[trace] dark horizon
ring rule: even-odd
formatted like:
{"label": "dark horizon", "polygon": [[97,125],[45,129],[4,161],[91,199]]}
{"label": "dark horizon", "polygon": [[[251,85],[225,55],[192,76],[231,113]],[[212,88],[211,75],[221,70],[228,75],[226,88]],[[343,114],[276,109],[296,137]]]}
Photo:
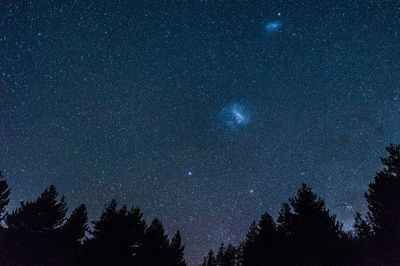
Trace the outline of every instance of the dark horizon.
{"label": "dark horizon", "polygon": [[[368,214],[355,213],[352,232],[343,231],[343,223],[337,220],[337,216],[326,207],[324,199],[317,195],[310,187],[303,183],[295,195],[281,205],[279,216],[275,219],[266,211],[258,221],[253,220],[246,233],[246,237],[236,245],[221,243],[217,250],[210,249],[203,259],[201,266],[243,266],[290,265],[396,265],[400,263],[400,244],[397,240],[400,236],[400,217],[398,192],[400,188],[400,145],[391,144],[386,150],[389,154],[382,158],[383,169],[377,173],[364,196],[368,205]],[[185,248],[179,228],[173,237],[169,236],[160,220],[156,218],[150,223],[145,221],[140,208],[121,205],[114,199],[101,210],[102,214],[98,219],[88,222],[87,208],[83,203],[68,214],[68,206],[64,196],[59,196],[56,188],[52,185],[47,188],[35,200],[22,202],[19,207],[11,211],[7,211],[11,191],[6,180],[0,171],[0,265],[89,265],[184,266],[193,264],[185,261]]]}

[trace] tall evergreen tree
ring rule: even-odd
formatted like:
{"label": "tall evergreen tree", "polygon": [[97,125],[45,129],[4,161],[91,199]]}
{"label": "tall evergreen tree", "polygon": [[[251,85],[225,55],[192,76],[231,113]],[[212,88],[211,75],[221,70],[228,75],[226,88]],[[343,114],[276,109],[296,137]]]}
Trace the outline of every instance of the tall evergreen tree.
{"label": "tall evergreen tree", "polygon": [[381,263],[392,264],[400,264],[400,200],[399,196],[400,186],[400,145],[395,145],[391,144],[387,149],[389,156],[381,159],[384,169],[376,174],[374,178],[374,182],[369,185],[369,191],[365,195],[368,205],[368,220],[372,227],[375,235],[374,240],[377,250],[377,255],[380,257]]}
{"label": "tall evergreen tree", "polygon": [[146,224],[142,217],[143,215],[138,208],[132,208],[129,212],[124,204],[118,211],[116,200],[112,200],[110,204],[105,208],[99,220],[93,222],[93,229],[90,233],[92,237],[86,241],[85,256],[85,263],[92,265],[142,265],[142,260],[144,240],[144,236],[146,228]]}
{"label": "tall evergreen tree", "polygon": [[256,265],[257,257],[257,253],[256,240],[259,233],[259,229],[255,220],[253,220],[251,224],[250,228],[247,234],[246,235],[246,240],[244,241],[243,248],[243,264],[246,265]]}
{"label": "tall evergreen tree", "polygon": [[62,264],[57,262],[57,258],[61,248],[58,238],[58,231],[60,227],[64,222],[67,209],[64,197],[58,200],[58,194],[54,186],[49,186],[35,201],[27,202],[21,202],[21,206],[6,217],[5,221],[8,228],[6,236],[7,240],[7,264],[18,264],[25,265],[30,263],[39,265]]}
{"label": "tall evergreen tree", "polygon": [[170,245],[171,250],[173,258],[173,261],[176,266],[186,266],[186,264],[184,260],[184,245],[182,245],[181,240],[181,238],[179,230],[178,230],[172,239]]}
{"label": "tall evergreen tree", "polygon": [[283,205],[278,221],[279,223],[279,230],[284,233],[288,247],[286,254],[292,263],[310,265],[321,264],[331,264],[340,263],[339,258],[341,234],[341,226],[336,220],[335,215],[330,215],[328,210],[325,207],[325,202],[309,189],[304,183],[299,190],[295,198],[289,199],[291,210],[288,204]]}
{"label": "tall evergreen tree", "polygon": [[39,196],[37,200],[30,202],[21,202],[20,207],[7,216],[6,223],[9,228],[13,230],[26,230],[32,232],[42,232],[51,231],[59,227],[64,221],[67,210],[64,196],[59,202],[57,199],[58,193],[53,185],[48,188]]}
{"label": "tall evergreen tree", "polygon": [[224,253],[223,257],[223,261],[221,265],[222,266],[236,266],[238,261],[237,255],[237,251],[236,249],[233,245],[229,243]]}
{"label": "tall evergreen tree", "polygon": [[145,252],[145,266],[158,265],[174,265],[174,259],[171,255],[170,243],[166,234],[164,228],[162,224],[158,219],[154,219],[147,229],[146,228],[144,248]]}
{"label": "tall evergreen tree", "polygon": [[10,188],[9,190],[8,185],[5,179],[3,178],[2,173],[0,170],[0,227],[3,225],[1,224],[4,219],[4,217],[5,209],[9,202]]}
{"label": "tall evergreen tree", "polygon": [[371,227],[366,220],[364,220],[359,212],[357,212],[355,216],[355,222],[353,227],[354,229],[355,236],[359,241],[363,241],[368,240],[372,237],[372,229]]}
{"label": "tall evergreen tree", "polygon": [[58,232],[58,238],[59,246],[62,247],[58,256],[59,260],[65,262],[65,264],[73,265],[77,265],[82,259],[81,251],[82,247],[82,241],[88,229],[87,220],[88,220],[86,206],[82,204],[72,212],[70,216],[60,229]]}
{"label": "tall evergreen tree", "polygon": [[278,232],[277,227],[271,216],[267,213],[262,215],[262,216],[257,226],[254,221],[253,222],[247,235],[246,241],[244,245],[243,257],[243,264],[246,265],[258,266],[259,265],[276,265],[281,262],[280,253],[282,246],[283,241],[281,237]]}
{"label": "tall evergreen tree", "polygon": [[60,232],[62,233],[62,237],[66,242],[72,246],[79,246],[82,240],[85,236],[85,234],[88,229],[87,220],[88,220],[86,206],[82,203],[78,208],[74,209],[70,216],[67,220],[65,224],[60,228]]}
{"label": "tall evergreen tree", "polygon": [[203,262],[200,266],[238,266],[242,265],[241,262],[241,247],[237,248],[233,246],[230,242],[226,248],[222,242],[219,248],[218,249],[216,257],[211,249],[210,251],[206,257],[204,257]]}
{"label": "tall evergreen tree", "polygon": [[351,249],[348,255],[349,257],[349,261],[351,264],[368,265],[379,265],[379,263],[376,259],[375,248],[373,244],[373,234],[372,229],[367,220],[363,219],[360,213],[358,211],[355,216],[355,222],[353,226],[354,229],[352,237],[349,242],[352,244]]}
{"label": "tall evergreen tree", "polygon": [[216,256],[216,262],[218,266],[220,266],[224,264],[224,258],[225,248],[223,243],[221,243],[219,248],[218,249]]}
{"label": "tall evergreen tree", "polygon": [[217,263],[213,250],[210,250],[207,255],[208,256],[204,257],[203,263],[199,266],[217,266]]}
{"label": "tall evergreen tree", "polygon": [[3,221],[5,217],[5,209],[9,202],[9,198],[10,190],[6,181],[3,177],[1,170],[0,172],[0,263],[5,261],[6,256],[6,252],[5,248],[6,244],[6,230],[3,226]]}

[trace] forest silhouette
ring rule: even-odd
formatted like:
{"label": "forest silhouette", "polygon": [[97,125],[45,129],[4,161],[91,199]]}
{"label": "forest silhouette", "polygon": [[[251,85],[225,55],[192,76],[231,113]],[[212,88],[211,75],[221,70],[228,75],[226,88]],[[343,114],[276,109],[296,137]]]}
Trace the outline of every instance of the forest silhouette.
{"label": "forest silhouette", "polygon": [[[236,246],[222,244],[217,251],[210,250],[200,266],[243,266],[280,265],[400,265],[400,145],[392,145],[387,148],[388,156],[381,159],[384,169],[376,174],[365,195],[368,206],[368,212],[364,218],[360,213],[356,213],[352,232],[344,232],[342,225],[326,207],[324,200],[314,193],[311,188],[304,184],[298,190],[296,196],[283,203],[279,215],[275,222],[269,213],[263,214],[258,222],[252,221],[245,240]],[[50,185],[35,201],[21,202],[19,207],[11,211],[5,211],[9,202],[10,190],[6,181],[0,171],[0,265],[96,265],[181,266],[186,265],[184,258],[184,248],[179,230],[170,240],[158,218],[147,224],[139,208],[118,207],[116,200],[112,200],[103,210],[99,219],[92,222],[92,227],[89,227],[85,204],[76,207],[67,218],[68,209],[64,197],[59,197],[55,187]]]}

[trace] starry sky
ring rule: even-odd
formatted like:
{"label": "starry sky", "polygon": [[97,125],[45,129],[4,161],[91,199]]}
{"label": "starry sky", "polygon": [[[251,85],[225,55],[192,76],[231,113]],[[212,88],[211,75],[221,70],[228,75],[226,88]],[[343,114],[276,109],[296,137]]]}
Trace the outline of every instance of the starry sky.
{"label": "starry sky", "polygon": [[10,210],[21,201],[35,199],[48,185],[55,184],[72,209],[82,202],[87,204],[90,220],[98,218],[104,205],[114,197],[121,203],[140,207],[149,223],[154,216],[160,219],[170,235],[180,228],[186,248],[186,260],[194,266],[210,248],[215,248],[222,242],[236,244],[243,239],[251,221],[267,211],[276,218],[282,203],[295,194],[301,183],[306,182],[323,198],[347,230],[352,226],[355,211],[366,212],[365,192],[375,173],[381,169],[380,160],[388,143],[399,143],[400,93],[400,2],[375,0],[351,1],[250,1],[241,0],[119,1],[87,0],[17,1],[1,0],[0,8],[0,167],[12,190]]}

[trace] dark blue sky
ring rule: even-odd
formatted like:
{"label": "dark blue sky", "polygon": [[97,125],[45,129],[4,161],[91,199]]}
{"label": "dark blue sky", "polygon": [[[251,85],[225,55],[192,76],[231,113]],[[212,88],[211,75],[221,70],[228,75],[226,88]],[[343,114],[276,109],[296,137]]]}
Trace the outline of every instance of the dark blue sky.
{"label": "dark blue sky", "polygon": [[349,229],[356,211],[366,212],[364,194],[376,171],[381,170],[380,159],[389,143],[399,143],[400,93],[400,4],[395,1],[296,1],[240,1],[236,0],[172,1],[4,1],[0,3],[0,167],[12,190],[10,209],[23,200],[30,200],[38,196],[46,186],[54,183],[73,209],[82,201],[87,205],[91,221],[98,217],[103,206],[114,197],[121,203],[140,207],[148,220],[158,216],[171,236],[179,227],[185,241],[187,262],[198,263],[208,249],[217,247],[220,242],[237,243],[243,239],[251,221],[267,210],[276,218],[282,202],[293,196],[303,181],[326,200],[328,206]]}

